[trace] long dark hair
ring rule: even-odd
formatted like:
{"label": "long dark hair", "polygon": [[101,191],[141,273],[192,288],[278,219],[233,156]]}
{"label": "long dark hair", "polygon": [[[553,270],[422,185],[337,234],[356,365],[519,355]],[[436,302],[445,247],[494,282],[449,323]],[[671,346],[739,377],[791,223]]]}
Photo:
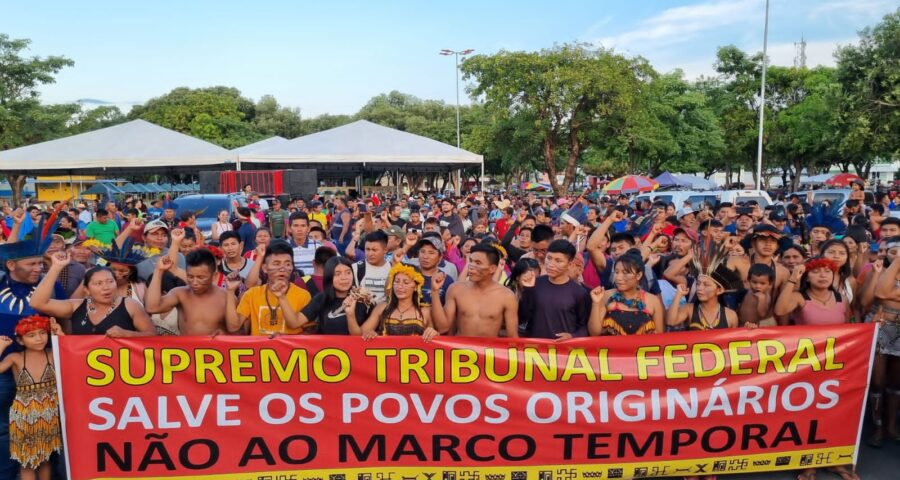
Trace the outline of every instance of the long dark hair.
{"label": "long dark hair", "polygon": [[[808,276],[811,270],[807,267],[802,276],[800,282],[798,286],[798,292],[802,294],[806,294],[810,287]],[[807,265],[812,262],[819,260],[826,260],[833,263],[833,261],[827,259],[823,256],[819,255],[811,258],[807,261]],[[828,290],[837,293],[834,286],[834,281],[828,286]],[[840,270],[836,273],[834,275],[840,275]]]}
{"label": "long dark hair", "polygon": [[338,298],[335,290],[333,284],[334,277],[337,266],[344,265],[352,270],[353,263],[345,257],[336,256],[327,261],[324,268],[323,279],[323,290],[322,294],[325,296],[325,305],[329,305],[334,302]]}
{"label": "long dark hair", "polygon": [[819,249],[820,256],[824,256],[824,252],[831,246],[838,245],[846,251],[847,255],[847,259],[844,265],[839,267],[837,274],[839,275],[839,283],[842,284],[852,275],[851,258],[851,253],[848,247],[842,240],[836,239],[830,239],[821,245]]}
{"label": "long dark hair", "polygon": [[516,263],[509,276],[505,285],[514,292],[516,292],[518,287],[517,284],[518,279],[526,272],[532,270],[536,270],[539,274],[540,270],[540,264],[536,259],[528,258],[522,258]]}
{"label": "long dark hair", "polygon": [[[379,317],[379,328],[383,328],[384,323],[398,306],[399,300],[394,293],[393,288],[391,288],[387,305],[382,311]],[[424,318],[424,314],[419,304],[419,298],[418,287],[416,287],[412,294],[412,301],[418,317]],[[441,292],[432,292],[432,295],[438,294]],[[396,276],[395,274],[394,281],[396,281]],[[403,273],[398,273],[398,275]]]}
{"label": "long dark hair", "polygon": [[87,270],[83,279],[83,285],[87,288],[90,282],[94,276],[100,272],[108,272],[112,277],[115,281],[115,275],[113,271],[109,267],[103,266],[95,266]]}

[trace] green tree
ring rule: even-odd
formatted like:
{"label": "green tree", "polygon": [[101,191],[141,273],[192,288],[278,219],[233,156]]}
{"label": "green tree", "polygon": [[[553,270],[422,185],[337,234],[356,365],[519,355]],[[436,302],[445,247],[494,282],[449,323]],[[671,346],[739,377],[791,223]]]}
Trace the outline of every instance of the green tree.
{"label": "green tree", "polygon": [[833,102],[833,92],[837,87],[833,80],[835,70],[823,66],[812,70],[801,68],[771,67],[774,91],[773,101],[776,105],[774,116],[768,124],[767,153],[783,167],[784,176],[791,175],[790,190],[797,190],[801,173],[805,169],[810,172],[819,168],[828,167],[837,160],[837,150],[835,142],[836,117]]}
{"label": "green tree", "polygon": [[143,105],[135,106],[128,115],[129,119],[143,119],[158,125],[214,143],[226,148],[231,149],[264,139],[268,133],[255,125],[256,110],[254,102],[240,95],[240,91],[230,87],[218,86],[198,89],[179,87],[164,95],[150,100]]}
{"label": "green tree", "polygon": [[[477,55],[465,60],[461,67],[465,78],[476,82],[468,91],[474,97],[484,96],[486,106],[498,119],[511,118],[521,115],[532,120],[523,133],[533,135],[541,144],[541,155],[554,190],[559,195],[563,195],[575,179],[576,167],[584,152],[591,144],[591,140],[597,140],[618,127],[622,116],[630,112],[640,89],[645,62],[641,59],[630,59],[607,50],[577,44],[560,46],[538,52],[514,52],[502,51],[493,55]],[[562,183],[557,180],[557,173],[563,173]]]}
{"label": "green tree", "polygon": [[354,120],[352,116],[346,115],[341,115],[323,114],[315,117],[301,120],[301,135],[306,135],[334,128],[351,123]]}
{"label": "green tree", "polygon": [[81,109],[71,121],[68,130],[68,134],[77,134],[108,127],[125,122],[127,118],[118,107],[102,105],[88,110]]}
{"label": "green tree", "polygon": [[730,183],[733,175],[738,168],[745,167],[755,168],[758,133],[759,90],[762,58],[762,54],[750,55],[731,45],[718,48],[714,65],[717,75],[711,78],[703,78],[697,82],[697,88],[704,93],[722,129],[725,148],[721,155],[707,158],[700,163],[707,178],[716,171],[722,170],[726,175],[726,181]]}
{"label": "green tree", "polygon": [[704,170],[703,165],[720,157],[725,148],[723,131],[714,112],[708,105],[704,92],[685,81],[680,70],[671,73],[660,75],[648,68],[648,75],[651,80],[641,89],[633,108],[622,120],[623,127],[607,147],[609,160],[627,165],[626,171],[636,172],[642,171],[654,176],[663,170],[690,173]]}
{"label": "green tree", "polygon": [[838,97],[838,127],[840,140],[840,152],[848,158],[860,176],[867,179],[872,165],[877,157],[890,158],[900,154],[900,96],[900,8],[884,17],[880,23],[859,33],[859,44],[839,48],[835,55],[837,60],[836,78],[841,87],[841,93]]}
{"label": "green tree", "polygon": [[[0,151],[49,140],[65,135],[67,123],[80,108],[75,104],[59,105],[41,105],[37,88],[42,85],[54,83],[56,74],[64,68],[74,65],[74,61],[61,56],[35,57],[23,57],[21,53],[29,47],[30,39],[11,39],[7,34],[0,34]],[[14,205],[19,203],[26,178],[24,174],[6,175],[11,187]]]}
{"label": "green tree", "polygon": [[273,96],[269,95],[265,95],[255,104],[255,115],[253,119],[253,123],[260,131],[270,135],[277,135],[288,139],[292,139],[303,134],[303,125],[299,108],[281,107]]}

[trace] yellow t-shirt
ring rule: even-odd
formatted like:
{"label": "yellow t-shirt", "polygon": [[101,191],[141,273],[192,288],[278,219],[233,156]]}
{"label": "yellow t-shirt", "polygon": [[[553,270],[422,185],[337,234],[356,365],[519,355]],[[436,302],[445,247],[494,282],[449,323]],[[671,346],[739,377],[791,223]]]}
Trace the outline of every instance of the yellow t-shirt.
{"label": "yellow t-shirt", "polygon": [[313,220],[317,221],[322,225],[323,229],[327,232],[329,228],[326,214],[325,214],[320,211],[316,212],[313,212],[310,216]]}
{"label": "yellow t-shirt", "polygon": [[[303,329],[291,329],[285,325],[279,301],[273,293],[269,292],[266,285],[252,287],[244,293],[237,308],[237,313],[242,316],[248,317],[250,321],[250,335],[270,335],[274,333],[285,334],[298,334]],[[290,284],[286,297],[294,312],[299,312],[308,304],[311,298],[309,292],[298,287],[294,284]]]}

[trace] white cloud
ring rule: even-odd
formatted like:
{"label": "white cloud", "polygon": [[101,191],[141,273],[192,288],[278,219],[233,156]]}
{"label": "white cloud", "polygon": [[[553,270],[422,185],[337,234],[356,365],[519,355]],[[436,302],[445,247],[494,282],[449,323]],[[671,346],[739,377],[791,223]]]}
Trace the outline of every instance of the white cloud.
{"label": "white cloud", "polygon": [[[806,62],[807,67],[812,68],[819,65],[826,66],[834,66],[836,62],[833,55],[838,46],[842,46],[857,43],[858,38],[846,38],[842,39],[815,41],[807,41],[806,50],[807,61]],[[769,59],[770,65],[789,66],[793,66],[795,58],[799,56],[799,51],[797,46],[793,43],[776,43],[769,45],[767,54]]]}
{"label": "white cloud", "polygon": [[845,19],[849,16],[872,18],[877,18],[881,16],[883,12],[892,8],[892,2],[885,0],[833,0],[821,4],[810,11],[808,18],[812,20],[817,20],[823,17],[831,17],[838,16]]}
{"label": "white cloud", "polygon": [[614,47],[621,50],[645,49],[657,45],[669,45],[689,40],[702,32],[756,21],[764,12],[761,0],[724,0],[670,8],[653,17],[643,20],[635,29],[613,36],[601,38],[597,41],[605,47]]}

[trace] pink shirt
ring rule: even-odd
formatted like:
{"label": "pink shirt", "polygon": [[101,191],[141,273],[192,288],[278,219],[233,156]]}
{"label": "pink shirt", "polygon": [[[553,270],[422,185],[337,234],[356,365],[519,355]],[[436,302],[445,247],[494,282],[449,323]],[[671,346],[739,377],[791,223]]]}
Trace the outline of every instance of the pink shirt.
{"label": "pink shirt", "polygon": [[827,307],[814,300],[809,297],[808,293],[803,293],[805,303],[801,310],[794,314],[793,318],[795,325],[834,325],[846,323],[845,309],[845,305],[842,298],[838,293],[834,292],[836,303]]}

